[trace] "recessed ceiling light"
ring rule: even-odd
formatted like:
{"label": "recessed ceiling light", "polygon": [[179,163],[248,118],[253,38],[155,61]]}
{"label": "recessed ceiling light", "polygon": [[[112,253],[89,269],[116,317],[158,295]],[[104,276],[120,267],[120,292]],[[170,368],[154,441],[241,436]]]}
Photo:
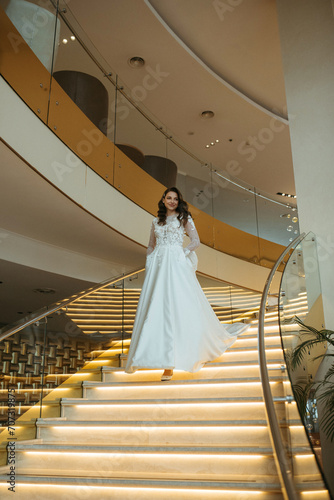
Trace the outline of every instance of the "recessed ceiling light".
{"label": "recessed ceiling light", "polygon": [[68,42],[68,41],[65,37],[62,41],[63,44],[67,44]]}
{"label": "recessed ceiling light", "polygon": [[137,69],[138,69],[144,66],[145,65],[145,61],[142,57],[136,56],[134,56],[128,60],[128,63],[132,68]]}
{"label": "recessed ceiling light", "polygon": [[72,41],[76,40],[75,36],[73,35],[70,37]]}
{"label": "recessed ceiling light", "polygon": [[297,196],[295,195],[284,193],[278,192],[275,194],[282,196],[282,197],[297,198]]}
{"label": "recessed ceiling light", "polygon": [[205,118],[206,119],[214,117],[214,112],[210,110],[206,110],[201,113],[201,117]]}
{"label": "recessed ceiling light", "polygon": [[212,146],[214,146],[220,142],[217,138],[216,140],[212,141],[209,141],[211,142],[204,147],[208,148]]}

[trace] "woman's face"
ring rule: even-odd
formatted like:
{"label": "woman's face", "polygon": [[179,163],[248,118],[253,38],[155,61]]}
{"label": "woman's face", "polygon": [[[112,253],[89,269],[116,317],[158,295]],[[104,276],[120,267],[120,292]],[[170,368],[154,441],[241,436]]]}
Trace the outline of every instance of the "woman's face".
{"label": "woman's face", "polygon": [[167,212],[174,212],[178,206],[179,201],[177,193],[173,192],[174,191],[169,191],[166,195],[164,199],[164,204],[167,210]]}

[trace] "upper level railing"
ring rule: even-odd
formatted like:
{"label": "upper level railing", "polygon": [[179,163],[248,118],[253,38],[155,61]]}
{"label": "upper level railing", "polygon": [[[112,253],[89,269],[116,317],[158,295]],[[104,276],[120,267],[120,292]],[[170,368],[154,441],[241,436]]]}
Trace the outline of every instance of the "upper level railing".
{"label": "upper level railing", "polygon": [[[152,162],[175,165],[180,169],[175,182],[190,205],[203,243],[233,256],[270,268],[282,249],[299,231],[295,200],[290,198],[288,204],[275,200],[269,195],[233,177],[238,162],[233,160],[223,172],[203,158],[199,158],[177,140],[172,132],[146,109],[140,95],[153,91],[145,87],[146,78],[136,92],[129,90],[97,51],[72,14],[70,8],[54,1],[45,1],[42,8],[38,2],[26,2],[27,11],[22,14],[25,21],[12,12],[9,0],[0,0],[2,6],[0,44],[1,50],[0,73],[35,113],[77,156],[108,183],[150,213],[156,214],[156,203],[165,187],[163,179],[156,180],[145,171]],[[69,154],[64,164],[53,165],[54,172],[61,185],[71,182],[78,160]],[[36,42],[28,40],[35,53],[29,47],[26,41],[27,31],[36,33]],[[77,93],[79,87],[82,93],[79,100]],[[38,42],[38,36],[43,37],[43,43]],[[29,26],[37,29],[28,31]]]}

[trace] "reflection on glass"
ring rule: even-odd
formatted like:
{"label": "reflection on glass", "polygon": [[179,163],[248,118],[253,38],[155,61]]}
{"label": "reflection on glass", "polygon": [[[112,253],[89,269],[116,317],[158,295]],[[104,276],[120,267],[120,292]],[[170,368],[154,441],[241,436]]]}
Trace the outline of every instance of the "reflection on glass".
{"label": "reflection on glass", "polygon": [[242,188],[223,179],[216,175],[214,179],[215,192],[220,194],[214,198],[213,206],[215,219],[216,218],[232,226],[255,236],[258,236],[257,231],[257,222],[255,204],[255,198],[254,193],[250,190],[245,190]]}
{"label": "reflection on glass", "polygon": [[256,207],[258,226],[259,237],[286,246],[299,235],[299,227],[296,207],[291,204],[288,207],[285,203],[271,201],[266,197],[256,196]]}
{"label": "reflection on glass", "polygon": [[114,141],[114,120],[115,98],[115,88],[111,76],[111,72],[106,64],[104,69],[91,57],[81,39],[75,31],[71,29],[67,21],[72,18],[68,12],[64,13],[60,11],[58,18],[59,39],[56,44],[56,51],[54,57],[52,72],[53,77],[67,94],[99,130],[110,139]]}
{"label": "reflection on glass", "polygon": [[1,2],[1,5],[4,9],[7,15],[28,45],[49,72],[51,72],[53,59],[57,56],[57,52],[60,36],[60,26],[57,20],[56,9],[50,1],[42,1],[9,0]]}
{"label": "reflection on glass", "polygon": [[117,147],[133,161],[137,165],[147,172],[164,185],[166,185],[165,181],[164,172],[166,165],[166,137],[162,132],[163,127],[151,123],[136,106],[142,107],[141,101],[136,100],[135,96],[131,99],[127,99],[127,95],[131,95],[131,91],[124,92],[125,85],[117,78],[117,97],[115,111],[115,143]]}

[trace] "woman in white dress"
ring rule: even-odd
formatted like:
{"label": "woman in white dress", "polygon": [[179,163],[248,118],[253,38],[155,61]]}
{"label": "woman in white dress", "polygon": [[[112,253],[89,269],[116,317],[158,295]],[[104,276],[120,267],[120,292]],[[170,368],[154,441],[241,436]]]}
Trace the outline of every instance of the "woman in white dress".
{"label": "woman in white dress", "polygon": [[[223,325],[219,321],[200,286],[195,274],[197,261],[194,250],[201,244],[187,204],[178,189],[173,187],[166,190],[158,204],[158,216],[153,220],[147,253],[145,278],[137,310],[125,372],[131,373],[140,368],[163,368],[162,381],[171,380],[174,368],[192,372],[198,371],[208,361],[216,359],[236,340],[237,335],[246,330],[249,326],[242,323]],[[187,247],[183,249],[183,240],[186,232],[191,241]]]}

